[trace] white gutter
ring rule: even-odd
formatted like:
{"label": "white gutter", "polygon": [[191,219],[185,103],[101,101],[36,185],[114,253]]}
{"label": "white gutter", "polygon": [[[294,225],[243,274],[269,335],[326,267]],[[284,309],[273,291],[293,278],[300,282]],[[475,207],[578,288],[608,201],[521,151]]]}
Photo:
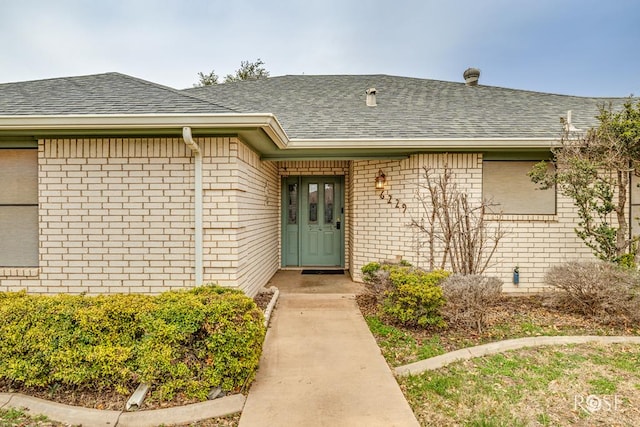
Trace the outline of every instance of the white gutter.
{"label": "white gutter", "polygon": [[190,127],[183,127],[183,138],[185,143],[191,150],[194,154],[195,162],[194,214],[195,218],[194,242],[195,248],[195,286],[199,286],[203,284],[203,178],[202,153],[200,148],[193,139]]}
{"label": "white gutter", "polygon": [[286,149],[326,149],[330,148],[357,149],[387,148],[394,149],[440,149],[444,150],[459,149],[483,149],[522,148],[526,149],[535,148],[549,148],[558,138],[545,137],[547,138],[384,138],[357,138],[335,139],[331,138],[317,139],[301,139],[295,138],[288,141]]}
{"label": "white gutter", "polygon": [[0,115],[0,131],[28,131],[101,129],[105,130],[152,129],[176,130],[185,126],[195,129],[235,130],[239,128],[259,128],[265,133],[280,150],[298,149],[368,149],[375,148],[444,150],[461,149],[499,149],[518,148],[522,149],[547,148],[558,141],[558,137],[526,138],[343,138],[289,138],[274,114],[268,113],[245,114],[231,113],[209,114],[195,114],[122,114],[106,115],[98,114],[76,115],[44,115],[14,116]]}
{"label": "white gutter", "polygon": [[253,114],[222,113],[218,114],[126,114],[46,115],[17,115],[9,116],[0,114],[0,131],[69,130],[100,129],[104,130],[153,129],[177,129],[187,126],[193,128],[235,129],[240,128],[260,128],[269,136],[278,148],[286,148],[289,138],[274,114],[267,113]]}

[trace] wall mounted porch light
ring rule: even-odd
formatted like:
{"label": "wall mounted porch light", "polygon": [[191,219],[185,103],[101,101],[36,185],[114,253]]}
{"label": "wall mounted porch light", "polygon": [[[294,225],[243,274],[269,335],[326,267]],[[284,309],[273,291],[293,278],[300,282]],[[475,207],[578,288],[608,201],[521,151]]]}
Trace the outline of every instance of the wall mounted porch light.
{"label": "wall mounted porch light", "polygon": [[386,180],[386,176],[380,168],[375,179],[375,186],[376,190],[382,190],[385,188]]}

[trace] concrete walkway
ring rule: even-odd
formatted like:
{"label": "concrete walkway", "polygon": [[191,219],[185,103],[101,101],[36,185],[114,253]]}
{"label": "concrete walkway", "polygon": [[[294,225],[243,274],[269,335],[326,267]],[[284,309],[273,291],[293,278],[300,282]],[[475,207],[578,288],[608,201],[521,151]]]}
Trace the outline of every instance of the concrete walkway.
{"label": "concrete walkway", "polygon": [[265,341],[260,367],[245,404],[240,421],[240,427],[287,426],[415,426],[419,425],[382,355],[357,306],[354,294],[292,294],[282,293]]}

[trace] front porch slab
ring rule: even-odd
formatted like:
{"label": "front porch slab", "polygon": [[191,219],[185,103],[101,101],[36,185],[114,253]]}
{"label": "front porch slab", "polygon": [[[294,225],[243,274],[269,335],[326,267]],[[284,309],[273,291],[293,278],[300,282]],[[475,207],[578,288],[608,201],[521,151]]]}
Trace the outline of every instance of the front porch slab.
{"label": "front porch slab", "polygon": [[303,275],[301,270],[280,270],[272,277],[266,287],[275,286],[283,293],[300,293],[323,294],[359,294],[364,292],[364,284],[352,281],[348,272],[342,275],[337,275],[333,274],[329,275],[316,274],[308,275]]}

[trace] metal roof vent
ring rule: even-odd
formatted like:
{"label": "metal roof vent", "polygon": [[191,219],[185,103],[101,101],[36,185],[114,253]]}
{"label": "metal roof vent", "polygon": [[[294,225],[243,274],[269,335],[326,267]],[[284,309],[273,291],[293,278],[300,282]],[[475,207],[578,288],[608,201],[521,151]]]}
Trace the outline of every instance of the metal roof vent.
{"label": "metal roof vent", "polygon": [[566,119],[562,117],[561,118],[561,122],[566,132],[579,132],[582,130],[578,128],[572,123],[572,110],[568,110]]}
{"label": "metal roof vent", "polygon": [[366,105],[370,107],[377,106],[376,99],[376,89],[374,88],[370,88],[365,91],[366,95]]}
{"label": "metal roof vent", "polygon": [[480,75],[480,70],[476,68],[469,68],[464,71],[463,76],[465,80],[465,84],[468,86],[477,86],[478,84],[479,79]]}

